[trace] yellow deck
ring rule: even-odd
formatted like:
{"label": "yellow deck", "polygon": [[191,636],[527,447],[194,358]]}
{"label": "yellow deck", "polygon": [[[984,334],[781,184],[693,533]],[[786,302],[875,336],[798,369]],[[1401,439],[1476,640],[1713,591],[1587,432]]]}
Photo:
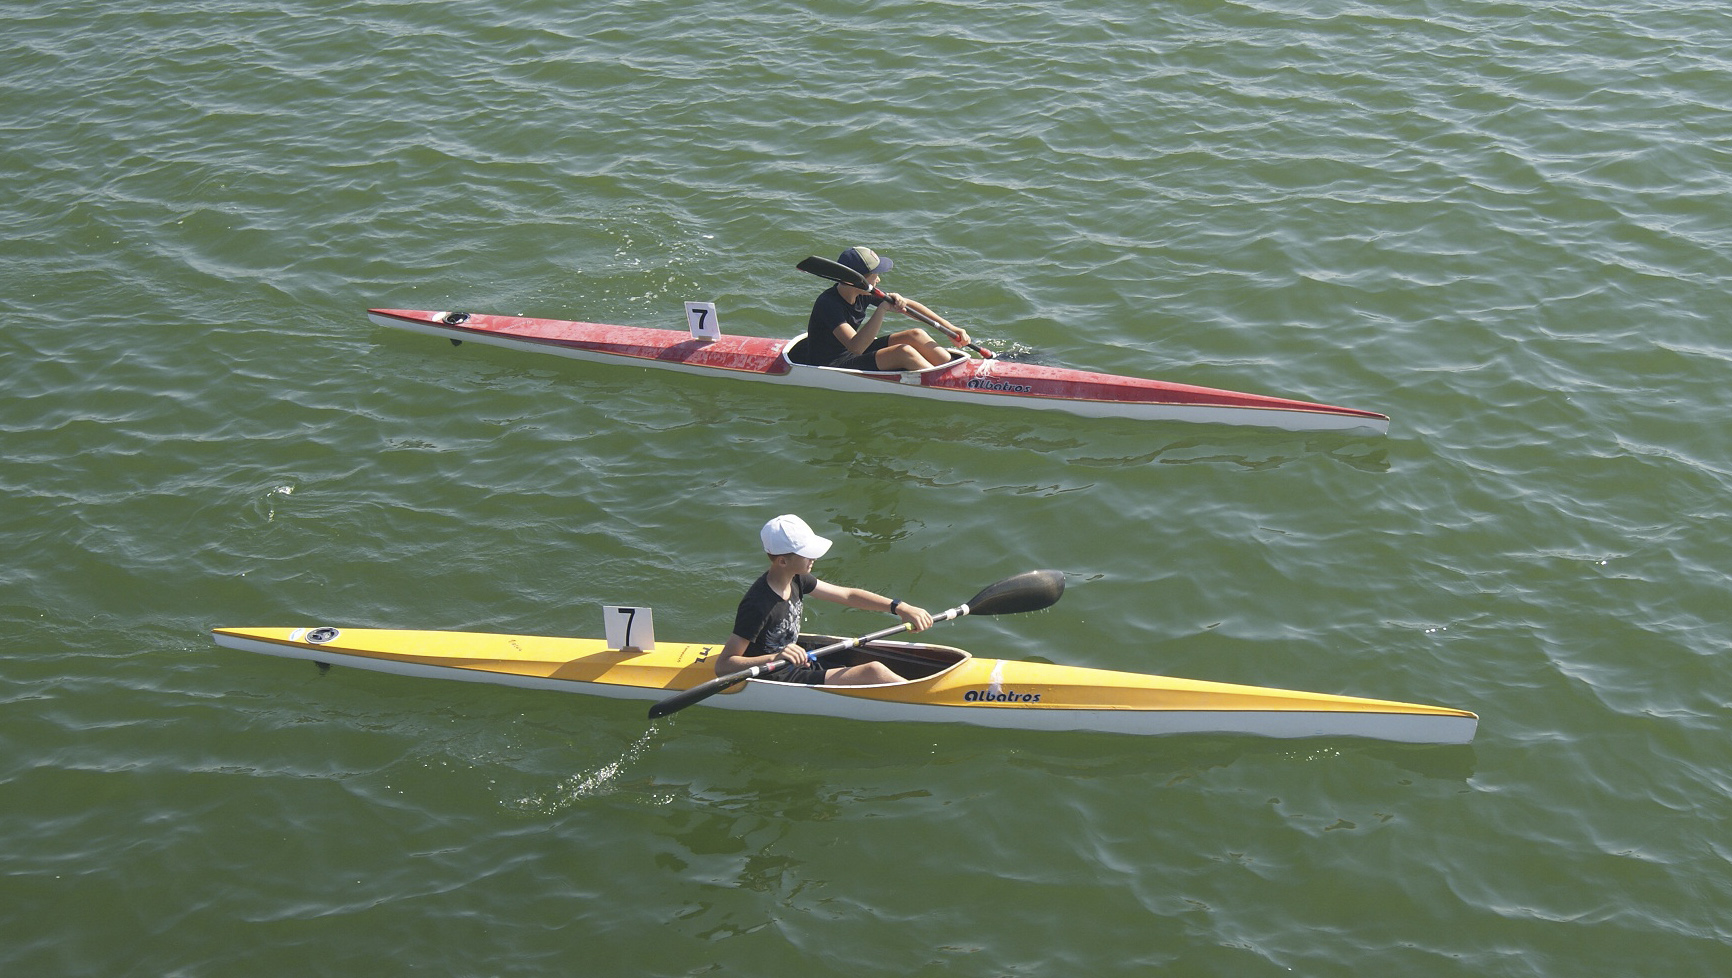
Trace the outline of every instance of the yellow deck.
{"label": "yellow deck", "polygon": [[[616,688],[613,694],[655,698],[710,680],[719,644],[663,643],[647,653],[610,649],[603,641],[592,639],[410,630],[275,628],[216,628],[217,641],[235,648],[397,672],[456,671],[458,678],[536,686],[567,683]],[[926,678],[890,685],[867,687],[822,687],[817,691],[839,697],[885,703],[1014,711],[1278,711],[1416,715],[1473,718],[1473,713],[1444,707],[1340,695],[1258,687],[1022,661],[975,658],[962,651],[936,646],[913,646],[947,652],[959,661]],[[323,642],[321,631],[336,634]]]}

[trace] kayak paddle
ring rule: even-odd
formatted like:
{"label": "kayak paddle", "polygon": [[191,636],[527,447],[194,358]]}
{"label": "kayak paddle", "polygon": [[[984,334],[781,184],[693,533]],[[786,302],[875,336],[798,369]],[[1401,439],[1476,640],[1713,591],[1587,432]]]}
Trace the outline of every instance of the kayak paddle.
{"label": "kayak paddle", "polygon": [[[886,294],[881,290],[867,283],[864,277],[855,270],[843,264],[816,256],[810,256],[798,263],[796,267],[802,271],[865,291],[878,298],[886,298]],[[905,309],[903,314],[924,324],[940,329],[954,341],[960,338],[955,330],[936,320],[912,309]],[[991,359],[996,356],[993,352],[970,342],[968,347],[984,358]]]}
{"label": "kayak paddle", "polygon": [[[1021,613],[1044,609],[1056,603],[1062,595],[1065,584],[1063,572],[1052,570],[1035,570],[1016,575],[988,586],[968,602],[933,616],[934,623],[951,620],[968,615],[995,615]],[[708,681],[655,703],[647,715],[653,720],[676,712],[752,678],[771,675],[787,665],[787,660],[779,659],[759,665]],[[911,624],[905,623],[856,638],[841,641],[808,653],[811,659],[860,646],[865,643],[911,629]]]}

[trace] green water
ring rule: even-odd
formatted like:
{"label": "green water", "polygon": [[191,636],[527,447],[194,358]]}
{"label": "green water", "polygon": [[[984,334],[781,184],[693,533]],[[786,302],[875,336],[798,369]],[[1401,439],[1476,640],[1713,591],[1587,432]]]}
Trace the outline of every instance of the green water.
{"label": "green water", "polygon": [[[1718,8],[1673,4],[892,3],[143,3],[10,4],[0,46],[0,280],[8,313],[0,333],[0,969],[9,975],[1133,975],[1716,976],[1732,972],[1732,764],[1724,568],[1729,566],[1726,283],[1732,276],[1732,33]],[[651,604],[663,639],[713,641],[760,564],[755,528],[790,510],[838,541],[821,574],[941,609],[1018,570],[1062,568],[1071,588],[1050,612],[945,625],[942,640],[989,655],[1446,704],[1482,715],[1473,747],[1021,733],[692,711],[648,725],[641,704],[333,670],[215,648],[210,626],[324,624],[599,635],[602,603]],[[1319,400],[1390,413],[1387,439],[1097,421],[732,383],[450,344],[370,326],[367,306],[472,310],[679,327],[684,300],[715,300],[730,332],[792,336],[821,285],[792,266],[859,242],[896,258],[889,286],[938,308],[985,344],[1079,367]],[[813,626],[846,634],[883,626],[881,618],[819,605]]]}

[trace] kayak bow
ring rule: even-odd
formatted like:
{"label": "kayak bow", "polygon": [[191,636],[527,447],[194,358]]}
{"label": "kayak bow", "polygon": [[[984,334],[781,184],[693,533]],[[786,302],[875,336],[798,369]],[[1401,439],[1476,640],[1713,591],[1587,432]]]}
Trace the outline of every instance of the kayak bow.
{"label": "kayak bow", "polygon": [[1291,399],[998,359],[960,358],[918,371],[857,371],[800,364],[788,355],[804,336],[788,340],[730,335],[703,341],[681,331],[558,320],[439,311],[371,309],[368,316],[379,325],[448,338],[456,344],[466,340],[596,362],[643,366],[841,391],[895,393],[963,403],[979,403],[1061,411],[1085,417],[1220,423],[1298,431],[1358,431],[1379,435],[1387,434],[1389,417],[1373,412]]}
{"label": "kayak bow", "polygon": [[[1474,713],[1437,706],[1192,680],[1043,663],[983,658],[946,646],[886,641],[867,644],[851,654],[883,660],[905,680],[877,686],[812,687],[754,678],[704,701],[706,706],[881,721],[953,722],[1000,728],[1155,735],[1186,733],[1242,734],[1280,738],[1344,736],[1413,743],[1464,744],[1472,740],[1478,723]],[[713,663],[721,644],[664,644],[645,652],[611,649],[601,640],[476,633],[320,627],[293,628],[219,628],[212,631],[217,644],[233,649],[412,676],[451,679],[642,700],[658,700],[715,678]],[[831,640],[818,636],[801,636],[808,648]]]}

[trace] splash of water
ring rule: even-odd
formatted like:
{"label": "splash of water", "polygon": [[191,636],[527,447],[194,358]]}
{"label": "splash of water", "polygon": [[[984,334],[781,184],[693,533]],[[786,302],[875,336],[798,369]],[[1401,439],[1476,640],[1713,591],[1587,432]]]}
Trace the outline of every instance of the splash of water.
{"label": "splash of water", "polygon": [[586,799],[611,793],[623,772],[651,746],[655,737],[656,728],[652,725],[625,749],[621,756],[594,768],[578,772],[565,778],[550,790],[533,794],[518,800],[517,806],[525,810],[549,814],[564,810]]}

